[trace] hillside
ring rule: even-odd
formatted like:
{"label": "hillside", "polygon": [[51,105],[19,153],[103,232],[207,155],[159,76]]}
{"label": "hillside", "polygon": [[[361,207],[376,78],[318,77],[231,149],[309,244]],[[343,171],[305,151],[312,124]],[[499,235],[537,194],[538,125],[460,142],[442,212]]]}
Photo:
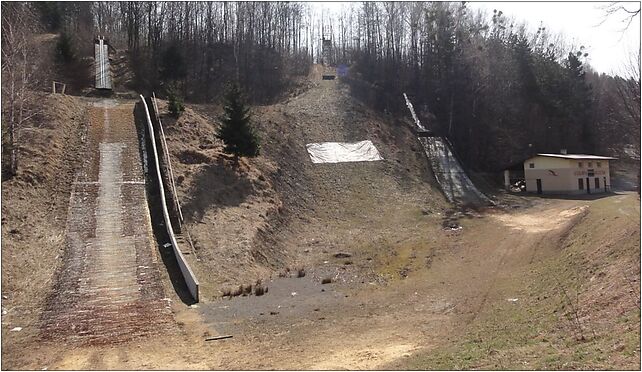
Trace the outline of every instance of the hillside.
{"label": "hillside", "polygon": [[[534,208],[508,214],[492,214],[488,217],[502,229],[509,229],[500,240],[500,246],[508,249],[497,249],[494,268],[480,278],[489,284],[482,293],[483,301],[474,313],[457,311],[462,322],[455,328],[457,333],[442,345],[430,348],[410,358],[390,364],[386,368],[405,369],[638,369],[640,354],[640,271],[639,198],[632,193],[590,201],[547,201]],[[482,248],[494,233],[492,226],[482,224],[479,236],[475,236],[476,247]],[[511,236],[529,237],[523,241],[511,240]],[[470,243],[470,236],[461,240],[463,247]],[[462,252],[467,261],[470,257],[465,248]]]}
{"label": "hillside", "polygon": [[[420,147],[405,124],[391,118],[382,118],[351,98],[346,87],[337,82],[320,81],[318,72],[310,77],[314,85],[307,91],[280,104],[255,107],[253,114],[262,140],[262,155],[255,159],[242,159],[240,167],[235,168],[232,159],[222,153],[222,144],[214,137],[221,108],[215,106],[195,105],[176,121],[167,114],[163,117],[188,229],[194,240],[198,261],[194,260],[199,277],[204,277],[206,298],[216,296],[224,289],[274,275],[287,268],[314,267],[345,246],[357,251],[375,240],[397,240],[407,232],[404,227],[424,212],[436,215],[446,208],[444,198],[436,188],[427,162]],[[329,141],[354,141],[371,139],[386,160],[376,163],[312,164],[305,149],[307,143]],[[160,108],[162,112],[167,108],[163,102]],[[415,151],[402,151],[409,146]]]}
{"label": "hillside", "polygon": [[[253,116],[263,142],[261,157],[234,162],[214,136],[221,107],[214,105],[191,105],[177,121],[166,115],[166,102],[160,104],[186,223],[197,249],[188,257],[202,283],[202,303],[186,307],[172,291],[166,272],[161,277],[177,328],[169,327],[161,339],[135,340],[106,347],[77,345],[71,348],[36,340],[43,298],[51,293],[51,278],[60,262],[71,176],[77,168],[88,101],[72,97],[47,96],[47,119],[31,138],[20,175],[3,183],[3,272],[4,288],[3,367],[64,369],[155,368],[286,368],[333,369],[412,368],[639,368],[639,200],[636,194],[609,195],[595,199],[560,199],[513,196],[500,200],[507,207],[475,211],[452,210],[436,186],[429,164],[407,125],[392,117],[376,114],[351,96],[341,81],[321,81],[315,68],[306,91],[276,105],[253,107]],[[322,141],[351,141],[372,139],[385,161],[364,163],[311,164],[304,144]],[[271,289],[267,295],[220,299],[222,292],[261,279]],[[216,334],[233,334],[233,339],[213,345],[203,339]],[[50,208],[50,200],[60,200],[49,215],[16,213]],[[58,245],[43,241],[57,231],[61,238]],[[35,287],[33,277],[50,284]],[[305,277],[297,278],[297,269],[304,269]],[[9,332],[15,326],[24,328],[19,332]]]}
{"label": "hillside", "polygon": [[[2,262],[3,356],[19,347],[19,341],[37,336],[37,326],[45,301],[55,282],[54,275],[65,253],[65,233],[71,189],[77,167],[81,161],[81,151],[86,134],[84,125],[87,109],[87,104],[77,97],[57,95],[41,95],[42,113],[36,118],[34,127],[22,129],[18,174],[9,180],[2,180]],[[8,331],[15,327],[22,327],[24,331],[9,336]]]}

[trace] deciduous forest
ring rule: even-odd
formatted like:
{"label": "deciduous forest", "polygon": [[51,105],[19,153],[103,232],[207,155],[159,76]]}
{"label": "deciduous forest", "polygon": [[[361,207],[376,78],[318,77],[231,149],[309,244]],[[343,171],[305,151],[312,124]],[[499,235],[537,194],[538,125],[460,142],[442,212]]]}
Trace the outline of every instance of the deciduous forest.
{"label": "deciduous forest", "polygon": [[[237,80],[255,104],[271,103],[288,93],[319,59],[321,37],[331,38],[333,47],[333,65],[346,65],[348,73],[343,80],[351,86],[354,95],[378,110],[398,116],[408,116],[401,93],[406,92],[417,107],[422,120],[434,130],[449,137],[467,166],[477,171],[497,171],[535,152],[557,152],[563,148],[572,153],[599,153],[625,157],[623,147],[640,142],[640,96],[639,51],[622,63],[623,76],[612,76],[592,71],[589,61],[591,51],[580,45],[571,45],[542,26],[530,33],[522,20],[507,18],[499,8],[488,14],[472,9],[464,2],[374,2],[352,3],[344,13],[332,15],[323,14],[307,3],[277,2],[39,2],[3,4],[3,27],[60,33],[58,64],[69,64],[92,53],[91,37],[105,35],[113,48],[126,50],[133,70],[132,88],[143,92],[176,90],[189,102],[202,103],[221,100],[226,82]],[[19,57],[19,45],[10,39],[16,34],[3,30],[3,73],[15,73],[7,81],[17,80],[13,61]],[[3,89],[3,94],[16,94],[10,89]],[[500,157],[496,150],[499,146],[504,150]],[[4,102],[14,102],[12,95]]]}

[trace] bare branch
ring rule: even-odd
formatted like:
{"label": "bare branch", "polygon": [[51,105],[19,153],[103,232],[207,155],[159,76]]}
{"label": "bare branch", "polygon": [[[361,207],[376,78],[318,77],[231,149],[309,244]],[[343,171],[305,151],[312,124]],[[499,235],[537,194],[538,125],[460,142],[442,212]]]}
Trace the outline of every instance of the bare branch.
{"label": "bare branch", "polygon": [[[600,7],[604,12],[604,16],[600,23],[596,26],[600,26],[608,20],[614,17],[621,17],[620,22],[625,23],[624,29],[620,29],[623,34],[630,26],[635,18],[639,16],[641,10],[638,2],[638,9],[627,9],[623,4],[623,2],[612,2],[606,5]],[[631,4],[630,2],[625,4]]]}

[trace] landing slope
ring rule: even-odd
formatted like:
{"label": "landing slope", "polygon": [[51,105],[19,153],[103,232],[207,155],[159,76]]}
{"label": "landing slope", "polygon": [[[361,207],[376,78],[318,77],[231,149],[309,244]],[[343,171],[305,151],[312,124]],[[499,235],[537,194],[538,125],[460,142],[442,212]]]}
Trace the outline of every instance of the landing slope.
{"label": "landing slope", "polygon": [[[264,140],[264,154],[279,166],[274,182],[285,203],[291,222],[280,237],[284,246],[299,263],[315,266],[326,260],[333,250],[344,249],[368,251],[373,241],[398,241],[409,235],[422,215],[436,215],[448,207],[438,188],[422,149],[406,125],[394,117],[377,114],[353,98],[347,86],[338,80],[322,80],[317,66],[314,87],[282,104],[259,109],[260,125]],[[338,142],[353,142],[371,139],[384,161],[329,164],[313,164],[305,148],[305,144],[329,141]]]}
{"label": "landing slope", "polygon": [[159,266],[147,207],[145,185],[133,112],[134,104],[119,104],[104,100],[89,109],[88,143],[83,163],[73,184],[66,230],[66,247],[63,266],[42,318],[42,339],[78,343],[117,343],[164,330],[172,321],[160,278]]}
{"label": "landing slope", "polygon": [[[427,215],[437,216],[449,206],[438,188],[421,146],[406,125],[390,116],[382,117],[351,97],[347,86],[338,81],[323,81],[317,68],[307,91],[276,105],[253,107],[253,119],[262,141],[261,157],[241,160],[237,167],[231,158],[222,153],[222,143],[214,137],[222,110],[219,106],[192,105],[177,121],[168,116],[165,103],[160,104],[173,162],[187,229],[194,238],[198,260],[194,260],[195,269],[209,298],[220,294],[220,290],[274,274],[287,267],[302,266],[312,267],[326,260],[333,250],[346,249],[370,252],[372,241],[393,242],[404,240],[418,222],[425,223]],[[371,140],[385,160],[366,163],[312,164],[305,144],[325,141],[348,142]],[[345,270],[364,270],[373,274],[380,261],[374,260],[363,267],[341,268],[341,276]],[[336,267],[323,267],[322,271],[338,271]]]}
{"label": "landing slope", "polygon": [[446,139],[438,137],[421,137],[419,139],[423,146],[431,162],[432,168],[435,173],[436,178],[441,186],[442,190],[447,197],[449,201],[462,205],[483,206],[493,205],[489,198],[480,192],[465,172],[460,162],[454,155],[451,147],[448,143]]}

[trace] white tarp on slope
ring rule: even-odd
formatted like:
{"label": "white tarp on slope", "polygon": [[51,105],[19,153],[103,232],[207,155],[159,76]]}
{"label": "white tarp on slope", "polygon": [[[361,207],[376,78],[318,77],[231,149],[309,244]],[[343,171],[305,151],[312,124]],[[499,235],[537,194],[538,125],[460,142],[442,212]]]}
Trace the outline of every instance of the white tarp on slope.
{"label": "white tarp on slope", "polygon": [[367,140],[354,143],[336,142],[312,143],[306,145],[307,150],[313,163],[329,163],[350,162],[373,161],[383,160],[377,149],[370,140]]}

